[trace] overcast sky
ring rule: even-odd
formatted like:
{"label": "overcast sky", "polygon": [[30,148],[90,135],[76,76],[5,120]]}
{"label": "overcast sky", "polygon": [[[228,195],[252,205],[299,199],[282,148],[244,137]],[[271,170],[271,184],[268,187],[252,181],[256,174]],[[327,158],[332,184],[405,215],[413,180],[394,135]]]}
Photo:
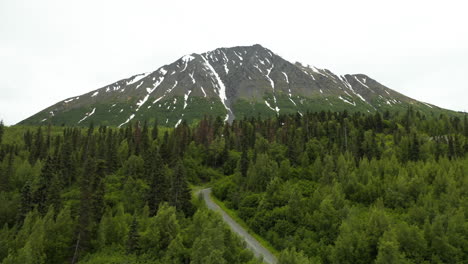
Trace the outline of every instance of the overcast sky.
{"label": "overcast sky", "polygon": [[137,73],[152,71],[179,58],[185,54],[205,52],[220,47],[260,44],[292,62],[298,61],[330,70],[338,74],[353,73],[364,73],[392,89],[419,100],[458,111],[468,111],[468,4],[463,1],[402,1],[350,0],[340,1],[272,1],[239,0],[233,1],[210,0],[132,1],[103,0],[87,1],[44,0],[38,1],[0,0],[0,119],[8,125],[12,125],[61,100],[88,92]]}

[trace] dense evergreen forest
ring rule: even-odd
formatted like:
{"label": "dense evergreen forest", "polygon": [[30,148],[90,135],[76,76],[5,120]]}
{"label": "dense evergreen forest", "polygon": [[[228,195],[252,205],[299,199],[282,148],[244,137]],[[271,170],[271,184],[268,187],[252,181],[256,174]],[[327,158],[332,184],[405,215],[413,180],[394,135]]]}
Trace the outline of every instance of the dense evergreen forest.
{"label": "dense evergreen forest", "polygon": [[73,128],[69,127],[0,127],[0,263],[260,263],[237,237],[224,224],[219,216],[208,211],[192,192],[190,185],[213,185],[213,194],[280,252],[279,264],[329,263],[468,263],[468,117],[427,116],[410,108],[404,113],[369,114],[340,112],[323,112],[281,116],[269,119],[247,118],[227,124],[220,118],[207,117],[192,125],[183,122],[174,129],[160,127],[156,123],[135,123],[119,129],[106,127]]}

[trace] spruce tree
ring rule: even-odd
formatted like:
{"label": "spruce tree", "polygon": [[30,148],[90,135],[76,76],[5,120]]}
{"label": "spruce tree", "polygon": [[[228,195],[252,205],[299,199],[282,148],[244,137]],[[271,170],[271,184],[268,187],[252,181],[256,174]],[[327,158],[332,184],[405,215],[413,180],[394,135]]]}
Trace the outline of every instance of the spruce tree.
{"label": "spruce tree", "polygon": [[138,222],[136,217],[134,217],[131,226],[130,224],[130,229],[128,234],[127,245],[127,253],[131,254],[133,253],[137,253],[140,249],[139,242],[140,236],[138,232]]}
{"label": "spruce tree", "polygon": [[[41,172],[36,190],[33,196],[33,200],[37,207],[39,212],[44,215],[47,211],[49,205],[59,206],[60,200],[60,191],[61,187],[58,182],[57,169],[57,165],[54,157],[50,156],[47,159],[45,164],[41,171]],[[60,208],[56,208],[57,210]]]}
{"label": "spruce tree", "polygon": [[14,158],[14,154],[12,150],[10,150],[10,151],[7,158],[6,163],[4,168],[2,168],[2,164],[0,162],[0,191],[6,192],[10,190],[11,189],[10,182],[10,178],[13,174],[14,169],[13,166]]}
{"label": "spruce tree", "polygon": [[4,124],[2,120],[0,120],[0,145],[2,142],[4,131]]}
{"label": "spruce tree", "polygon": [[143,126],[143,128],[141,132],[141,149],[142,153],[144,153],[149,150],[148,149],[150,145],[149,142],[149,131],[147,122],[145,119]]}
{"label": "spruce tree", "polygon": [[18,224],[22,224],[23,221],[26,216],[33,208],[33,201],[32,196],[30,183],[26,182],[21,191],[21,198],[19,210],[18,209],[17,222]]}
{"label": "spruce tree", "polygon": [[34,142],[31,149],[31,153],[29,157],[29,161],[31,165],[35,165],[34,164],[38,159],[42,158],[41,156],[44,151],[43,152],[44,144],[45,144],[44,141],[41,127],[38,127],[37,131],[34,137]]}
{"label": "spruce tree", "polygon": [[409,156],[411,161],[416,161],[419,159],[420,149],[420,144],[416,133],[413,133],[413,135],[410,147],[410,154]]}
{"label": "spruce tree", "polygon": [[150,184],[150,188],[148,194],[148,204],[150,209],[151,215],[156,214],[159,206],[162,202],[168,200],[168,194],[170,186],[166,175],[164,165],[160,156],[157,148],[153,148],[149,150],[145,156],[144,163],[144,173],[148,180]]}
{"label": "spruce tree", "polygon": [[242,152],[240,162],[240,170],[241,174],[245,179],[247,176],[247,171],[249,167],[249,159],[247,154],[247,150],[245,148]]}
{"label": "spruce tree", "polygon": [[187,180],[185,168],[182,162],[180,159],[177,163],[175,168],[171,186],[171,205],[175,206],[179,210],[183,211],[187,215],[191,215],[193,212],[193,207],[191,203],[191,191],[188,185]]}
{"label": "spruce tree", "polygon": [[92,180],[95,176],[96,166],[96,161],[92,158],[88,158],[84,166],[84,170],[81,176],[79,184],[80,192],[80,204],[78,214],[78,221],[76,226],[74,243],[73,247],[74,251],[73,256],[71,263],[73,264],[78,262],[82,255],[83,255],[91,248],[93,216],[92,213]]}
{"label": "spruce tree", "polygon": [[158,123],[156,119],[154,122],[154,125],[151,133],[152,137],[153,141],[154,140],[158,139],[158,131],[159,133],[158,129],[159,131],[158,127]]}
{"label": "spruce tree", "polygon": [[116,139],[117,135],[112,131],[114,130],[109,129],[107,134],[106,143],[107,154],[106,156],[107,174],[110,174],[114,172],[118,169],[118,165],[117,146]]}

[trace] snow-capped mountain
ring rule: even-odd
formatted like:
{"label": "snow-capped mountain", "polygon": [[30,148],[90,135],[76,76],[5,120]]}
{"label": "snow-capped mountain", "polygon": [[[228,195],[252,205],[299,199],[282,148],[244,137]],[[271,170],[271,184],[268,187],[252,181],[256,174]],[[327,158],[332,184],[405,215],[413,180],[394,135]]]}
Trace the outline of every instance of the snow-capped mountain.
{"label": "snow-capped mountain", "polygon": [[122,126],[132,121],[157,119],[161,125],[176,126],[184,119],[189,122],[201,119],[206,115],[222,116],[225,121],[231,122],[236,118],[247,116],[267,116],[291,113],[297,113],[301,115],[307,111],[317,111],[324,110],[339,111],[343,110],[368,112],[391,110],[404,110],[409,105],[425,111],[444,111],[436,106],[417,101],[388,88],[367,76],[362,74],[336,75],[328,70],[289,62],[269,50],[259,45],[242,47],[222,48],[201,54],[192,54],[184,56],[172,63],[161,67],[155,71],[135,75],[82,95],[74,96],[59,102],[20,122],[20,124],[88,125],[92,120],[95,124]]}

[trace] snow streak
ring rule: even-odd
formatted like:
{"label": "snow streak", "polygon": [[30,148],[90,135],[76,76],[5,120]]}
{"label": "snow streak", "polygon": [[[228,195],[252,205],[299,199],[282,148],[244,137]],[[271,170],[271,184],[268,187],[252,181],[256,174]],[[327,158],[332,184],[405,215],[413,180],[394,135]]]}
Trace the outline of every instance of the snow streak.
{"label": "snow streak", "polygon": [[86,113],[85,116],[86,117],[83,117],[79,122],[78,120],[78,124],[80,123],[95,113],[96,108],[94,108],[90,113]]}
{"label": "snow streak", "polygon": [[131,121],[135,116],[135,114],[132,114],[126,121],[118,126],[119,128],[124,125]]}
{"label": "snow streak", "polygon": [[229,113],[227,113],[224,121],[228,121],[231,114],[232,115],[233,115],[232,111],[226,104],[227,99],[226,94],[226,88],[224,84],[219,76],[215,70],[211,65],[207,59],[202,55],[201,56],[205,63],[205,64],[211,72],[212,74],[215,78],[218,83],[218,94],[220,98],[223,105],[227,111]]}

